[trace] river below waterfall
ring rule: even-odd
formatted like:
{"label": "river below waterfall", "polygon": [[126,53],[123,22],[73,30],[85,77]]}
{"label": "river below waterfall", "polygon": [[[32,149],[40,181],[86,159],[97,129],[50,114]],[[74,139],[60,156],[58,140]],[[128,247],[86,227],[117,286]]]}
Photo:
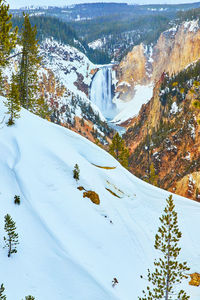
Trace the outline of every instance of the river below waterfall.
{"label": "river below waterfall", "polygon": [[108,120],[108,125],[115,130],[122,136],[126,131],[126,128],[123,127],[116,124],[112,122],[110,121],[112,120]]}

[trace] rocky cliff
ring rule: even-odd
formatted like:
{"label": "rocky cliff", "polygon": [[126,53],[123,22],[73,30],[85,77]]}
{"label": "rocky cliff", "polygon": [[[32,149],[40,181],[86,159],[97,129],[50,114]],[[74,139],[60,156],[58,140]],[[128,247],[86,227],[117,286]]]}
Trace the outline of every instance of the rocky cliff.
{"label": "rocky cliff", "polygon": [[153,56],[152,54],[153,65],[152,80],[157,81],[160,77],[163,72],[168,72],[170,75],[175,74],[183,69],[193,62],[200,58],[200,29],[199,25],[198,20],[194,21],[186,22],[167,31],[162,33],[157,43],[153,49]]}
{"label": "rocky cliff", "polygon": [[116,73],[118,82],[115,91],[119,93],[118,97],[123,100],[129,100],[133,94],[134,88],[137,84],[145,85],[151,82],[157,82],[160,78],[163,72],[167,72],[170,75],[175,74],[185,68],[190,64],[196,61],[200,58],[200,28],[198,20],[184,23],[176,26],[162,33],[156,44],[153,46],[145,46],[142,44],[133,48],[116,68]]}
{"label": "rocky cliff", "polygon": [[147,105],[143,105],[138,116],[131,120],[128,126],[128,130],[124,136],[125,140],[131,151],[130,164],[130,170],[139,177],[151,182],[154,171],[158,178],[154,182],[160,187],[198,201],[200,200],[200,160],[199,156],[200,148],[200,108],[200,102],[199,98],[200,90],[200,61],[171,77],[166,74],[164,74],[154,87],[154,95]]}
{"label": "rocky cliff", "polygon": [[121,99],[126,101],[131,99],[134,93],[134,88],[136,84],[145,84],[147,83],[149,78],[148,77],[146,71],[146,67],[147,59],[145,55],[145,48],[143,44],[134,47],[132,51],[128,53],[126,57],[124,58],[116,69],[116,76],[118,80],[118,83],[116,88],[116,92],[120,94]]}

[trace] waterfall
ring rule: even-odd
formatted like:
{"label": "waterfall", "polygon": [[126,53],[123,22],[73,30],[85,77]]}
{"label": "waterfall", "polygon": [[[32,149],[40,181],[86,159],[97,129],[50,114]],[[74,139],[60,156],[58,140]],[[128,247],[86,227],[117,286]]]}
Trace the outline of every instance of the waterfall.
{"label": "waterfall", "polygon": [[115,111],[116,107],[114,103],[112,101],[112,71],[111,67],[107,66],[104,66],[106,67],[101,68],[95,75],[91,85],[90,95],[90,99],[100,110],[104,116],[104,117],[108,119],[112,119],[115,115]]}

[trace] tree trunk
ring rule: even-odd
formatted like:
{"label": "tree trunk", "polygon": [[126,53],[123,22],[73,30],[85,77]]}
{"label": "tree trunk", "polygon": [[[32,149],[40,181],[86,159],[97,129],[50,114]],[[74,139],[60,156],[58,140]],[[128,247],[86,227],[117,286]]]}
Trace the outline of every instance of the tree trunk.
{"label": "tree trunk", "polygon": [[9,244],[8,257],[12,256],[11,255],[11,239],[9,239]]}
{"label": "tree trunk", "polygon": [[[169,270],[170,254],[169,252],[170,248],[170,237],[168,240],[168,249],[167,262],[167,266],[168,268],[167,273],[166,288],[165,296],[165,300],[168,300],[169,292]],[[170,222],[169,224],[168,231],[168,236],[170,233]]]}
{"label": "tree trunk", "polygon": [[147,157],[148,167],[148,173],[149,183],[150,181],[150,174],[151,176],[150,171],[150,140],[149,131],[149,127],[147,123],[147,151],[148,159]]}
{"label": "tree trunk", "polygon": [[28,52],[26,55],[26,63],[25,78],[25,82],[26,96],[26,108],[27,110],[29,106],[28,91]]}

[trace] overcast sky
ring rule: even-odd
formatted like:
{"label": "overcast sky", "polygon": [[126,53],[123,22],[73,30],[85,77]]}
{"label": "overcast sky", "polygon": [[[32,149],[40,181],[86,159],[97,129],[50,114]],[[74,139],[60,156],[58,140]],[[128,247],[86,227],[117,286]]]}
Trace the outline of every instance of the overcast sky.
{"label": "overcast sky", "polygon": [[121,0],[98,0],[100,1],[92,0],[7,0],[7,3],[9,3],[11,8],[17,8],[32,5],[38,6],[36,5],[45,6],[43,5],[53,6],[60,6],[73,4],[80,3],[84,3],[103,2],[117,2],[121,3],[122,2],[126,2],[132,4],[167,4],[165,3],[172,4],[189,3],[200,2],[200,0],[132,0],[134,1],[129,0],[125,1]]}

